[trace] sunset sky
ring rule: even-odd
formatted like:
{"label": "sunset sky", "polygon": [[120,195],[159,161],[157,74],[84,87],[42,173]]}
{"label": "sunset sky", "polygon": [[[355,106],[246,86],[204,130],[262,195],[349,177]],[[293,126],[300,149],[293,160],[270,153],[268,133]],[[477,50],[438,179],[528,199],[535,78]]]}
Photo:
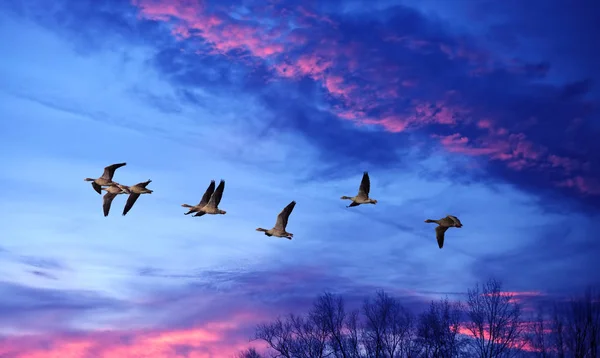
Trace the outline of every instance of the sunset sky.
{"label": "sunset sky", "polygon": [[[599,280],[600,241],[592,232],[600,219],[600,49],[597,45],[599,2],[578,0],[566,9],[562,0],[497,1],[439,0],[268,0],[5,0],[0,2],[0,188],[0,356],[23,358],[226,357],[247,346],[255,324],[286,312],[303,310],[324,290],[340,293],[355,303],[381,287],[413,308],[446,294],[458,295],[478,282],[495,276],[522,299],[568,296]],[[115,198],[109,217],[102,215],[102,199],[83,178],[100,176],[105,165],[126,162],[113,179],[128,186],[151,178],[153,194],[141,196],[126,217],[121,215],[126,195]],[[220,207],[227,215],[185,216],[181,203],[197,204],[211,179],[227,181]],[[287,228],[294,240],[265,236],[254,229],[272,227],[280,210],[294,199],[297,203]],[[371,195],[379,204],[348,208],[339,196],[356,194],[364,170],[371,175]],[[438,249],[433,226],[422,221],[456,214],[465,227],[447,230],[444,248]]]}

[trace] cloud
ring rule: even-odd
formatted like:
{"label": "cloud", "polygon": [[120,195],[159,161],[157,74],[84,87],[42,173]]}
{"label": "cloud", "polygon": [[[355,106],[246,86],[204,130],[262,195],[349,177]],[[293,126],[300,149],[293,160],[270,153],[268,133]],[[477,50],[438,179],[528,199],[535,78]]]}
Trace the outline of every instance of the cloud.
{"label": "cloud", "polygon": [[[591,233],[595,212],[581,213],[561,192],[595,206],[597,164],[594,81],[573,75],[559,80],[553,77],[559,64],[543,58],[508,58],[475,33],[461,34],[448,21],[382,1],[361,12],[366,2],[302,5],[288,1],[264,6],[254,2],[151,2],[105,1],[93,6],[90,1],[45,3],[5,1],[0,23],[0,40],[13,50],[0,67],[0,109],[9,119],[0,132],[1,158],[9,169],[0,174],[2,214],[6,236],[1,253],[6,294],[28,296],[26,302],[0,301],[8,314],[1,327],[9,332],[53,332],[34,337],[10,338],[12,352],[52,341],[58,355],[74,347],[90,347],[89,354],[145,352],[144,345],[164,354],[184,355],[195,336],[236,345],[245,341],[255,322],[308,306],[316,294],[330,288],[345,295],[355,305],[376,288],[388,289],[414,310],[445,293],[455,293],[489,276],[499,276],[513,292],[570,291],[589,282],[595,248]],[[129,216],[101,216],[100,199],[81,178],[100,174],[102,166],[125,159],[129,165],[117,174],[124,184],[152,178],[154,195],[142,199]],[[199,200],[210,178],[228,180],[223,204],[227,216],[195,219],[184,217],[179,204]],[[292,199],[299,201],[288,226],[295,235],[292,241],[268,238],[253,229],[274,224],[276,214]],[[369,170],[377,206],[346,209],[338,197],[355,193],[363,170]],[[448,231],[445,249],[438,250],[433,226],[422,223],[425,218],[438,218],[448,212],[460,217],[466,228]],[[20,138],[31,138],[33,145],[24,147]],[[48,181],[59,172],[65,180]],[[521,295],[522,302],[540,298]]]}
{"label": "cloud", "polygon": [[[155,356],[170,357],[206,358],[218,356],[231,356],[248,345],[240,336],[233,340],[231,335],[239,323],[223,322],[212,322],[199,327],[175,330],[155,330],[125,331],[114,330],[108,331],[100,331],[76,332],[65,334],[35,335],[13,338],[5,338],[1,340],[0,355],[18,358],[54,357],[71,357],[76,358],[99,357],[157,357]],[[241,317],[236,317],[238,322]]]}
{"label": "cloud", "polygon": [[[155,1],[135,0],[134,4],[143,18],[153,21],[169,23],[180,35],[182,45],[197,44],[196,61],[216,56],[257,69],[271,81],[285,81],[290,94],[310,80],[323,95],[320,106],[313,103],[313,108],[325,108],[290,118],[293,113],[302,113],[295,105],[276,106],[284,102],[284,96],[267,95],[266,101],[287,117],[284,126],[294,125],[311,138],[328,126],[346,134],[338,140],[329,132],[330,140],[316,139],[321,145],[336,143],[336,155],[345,152],[361,153],[365,160],[393,161],[389,156],[380,156],[353,145],[345,149],[341,142],[352,143],[352,138],[367,137],[373,132],[360,131],[363,126],[379,128],[392,134],[389,138],[395,145],[386,146],[386,136],[378,133],[382,150],[408,145],[402,133],[429,135],[448,151],[485,159],[490,173],[535,191],[535,186],[565,188],[585,196],[596,196],[600,193],[595,168],[598,158],[577,150],[570,142],[594,148],[593,133],[597,132],[588,120],[595,110],[590,101],[581,96],[590,88],[585,79],[559,85],[538,84],[534,81],[545,76],[548,65],[504,59],[501,55],[476,44],[474,37],[452,35],[445,23],[430,19],[410,8],[399,6],[386,9],[386,17],[374,11],[361,17],[338,14],[318,15],[327,20],[315,21],[319,11],[288,2],[273,7],[251,4],[245,8],[233,3],[228,9],[208,4],[174,2],[168,4]],[[195,71],[185,69],[193,56],[173,52],[169,64],[179,63],[177,69],[192,75]],[[359,128],[341,130],[339,121],[349,121]],[[252,15],[236,16],[236,11],[249,8],[253,10]],[[289,17],[283,20],[274,16],[284,11]],[[317,116],[325,117],[319,121],[306,118]],[[579,123],[579,128],[572,126],[573,121]],[[313,121],[320,125],[306,126]],[[520,172],[518,177],[509,172]]]}
{"label": "cloud", "polygon": [[48,332],[76,327],[84,317],[90,318],[96,314],[106,312],[114,312],[127,309],[127,305],[121,301],[99,295],[95,293],[81,290],[58,290],[33,287],[6,282],[0,282],[0,292],[3,297],[0,301],[0,326],[3,331],[25,333]]}
{"label": "cloud", "polygon": [[[329,162],[329,171],[337,171],[358,160],[367,165],[400,165],[403,154],[418,147],[424,156],[436,147],[461,155],[471,156],[486,169],[488,180],[503,179],[544,196],[550,190],[572,195],[586,203],[594,205],[593,197],[600,195],[600,185],[597,180],[598,146],[594,140],[597,130],[589,120],[598,112],[588,94],[592,83],[586,78],[563,79],[563,83],[539,83],[538,79],[546,78],[553,63],[509,58],[477,33],[467,34],[456,31],[451,20],[432,17],[406,6],[389,6],[385,1],[360,17],[351,11],[343,13],[324,6],[311,7],[291,1],[269,5],[232,1],[227,3],[135,0],[130,3],[112,2],[100,12],[88,13],[94,20],[109,25],[113,32],[137,42],[152,37],[158,47],[155,63],[160,72],[176,85],[180,94],[191,101],[190,90],[209,85],[215,92],[252,91],[274,115],[265,123],[270,129],[262,133],[270,135],[293,129],[324,150],[322,159]],[[64,7],[58,12],[75,23],[80,7]],[[117,10],[136,11],[137,19],[117,14]],[[370,145],[376,139],[379,146]]]}

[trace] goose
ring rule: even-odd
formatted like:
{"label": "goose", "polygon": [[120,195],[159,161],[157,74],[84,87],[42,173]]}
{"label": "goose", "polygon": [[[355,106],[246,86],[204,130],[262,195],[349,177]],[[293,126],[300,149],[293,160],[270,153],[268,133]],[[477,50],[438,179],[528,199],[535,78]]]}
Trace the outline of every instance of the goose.
{"label": "goose", "polygon": [[435,229],[436,233],[436,237],[438,244],[439,248],[442,249],[444,242],[445,232],[451,227],[461,228],[463,226],[459,219],[452,215],[448,215],[443,218],[438,220],[434,220],[430,219],[425,220],[425,223],[436,223],[439,225]]}
{"label": "goose", "polygon": [[221,180],[215,191],[211,195],[206,205],[203,206],[194,216],[194,217],[198,216],[202,216],[206,214],[216,215],[217,214],[226,214],[226,211],[219,209],[218,206],[222,198],[223,193],[225,184],[225,180]]}
{"label": "goose", "polygon": [[189,208],[189,210],[186,214],[185,212],[184,215],[188,215],[192,213],[199,213],[204,206],[206,206],[215,190],[215,180],[211,180],[211,181],[208,187],[202,197],[200,202],[196,205],[194,206],[187,204],[182,204],[182,207]]}
{"label": "goose", "polygon": [[101,177],[95,179],[89,178],[85,178],[84,181],[92,182],[91,184],[93,188],[98,194],[102,194],[101,189],[102,186],[108,186],[114,183],[112,180],[116,169],[126,165],[126,163],[119,163],[113,164],[108,166],[104,168],[104,171]]}
{"label": "goose", "polygon": [[370,180],[368,172],[364,172],[359,189],[357,195],[352,197],[344,196],[341,197],[342,200],[352,200],[352,203],[345,207],[352,207],[357,206],[363,204],[377,204],[377,200],[369,198],[370,186]]}
{"label": "goose", "polygon": [[134,185],[129,187],[122,185],[118,184],[117,186],[125,191],[129,191],[130,193],[125,205],[122,215],[125,216],[132,207],[141,194],[150,194],[154,191],[146,188],[147,185],[153,181],[149,179],[149,180]]}
{"label": "goose", "polygon": [[280,237],[284,237],[290,240],[293,238],[293,233],[286,232],[286,228],[288,221],[288,219],[296,204],[296,202],[292,201],[278,214],[275,226],[271,229],[268,230],[263,228],[257,228],[256,231],[264,232],[264,234],[270,237],[273,236]]}
{"label": "goose", "polygon": [[108,216],[112,202],[115,197],[120,194],[130,194],[129,187],[125,186],[118,184],[120,185],[113,185],[100,189],[106,191],[106,193],[103,197],[103,205],[104,217]]}

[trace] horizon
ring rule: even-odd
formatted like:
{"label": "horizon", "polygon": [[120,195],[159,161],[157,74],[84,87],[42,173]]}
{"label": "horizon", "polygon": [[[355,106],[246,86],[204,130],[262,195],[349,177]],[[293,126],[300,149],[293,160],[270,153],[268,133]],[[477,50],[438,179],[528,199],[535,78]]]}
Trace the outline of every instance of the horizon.
{"label": "horizon", "polygon": [[[386,1],[337,0],[329,2],[272,1],[64,0],[9,0],[0,4],[0,42],[6,45],[0,63],[0,140],[2,220],[0,247],[0,341],[15,358],[55,356],[81,358],[99,352],[129,357],[147,346],[146,357],[224,357],[257,343],[247,343],[256,324],[292,312],[304,312],[324,290],[342,295],[354,305],[381,288],[416,311],[438,298],[466,294],[467,289],[494,276],[526,305],[579,295],[585,287],[600,284],[600,272],[595,269],[600,243],[592,234],[600,215],[600,144],[598,50],[593,33],[600,33],[600,25],[592,15],[599,4],[585,0],[580,8],[566,7],[558,1],[533,0],[523,4],[488,1],[483,5],[461,0],[451,8],[438,0],[407,0],[398,6]],[[99,178],[105,166],[128,163],[115,171],[114,180],[128,186],[150,179],[151,194],[142,194],[125,217],[121,215],[127,194],[115,197],[109,216],[103,217],[101,198],[84,178]],[[227,182],[219,206],[226,215],[186,216],[181,204],[197,204],[211,180]],[[266,236],[255,228],[272,228],[280,211],[293,200],[297,202],[286,226],[293,239]],[[447,229],[443,249],[437,247],[434,224],[423,222],[450,214],[459,218],[464,227]],[[364,172],[370,173],[370,197],[379,202],[347,208],[342,196],[356,196]],[[189,346],[190,352],[172,346]]]}

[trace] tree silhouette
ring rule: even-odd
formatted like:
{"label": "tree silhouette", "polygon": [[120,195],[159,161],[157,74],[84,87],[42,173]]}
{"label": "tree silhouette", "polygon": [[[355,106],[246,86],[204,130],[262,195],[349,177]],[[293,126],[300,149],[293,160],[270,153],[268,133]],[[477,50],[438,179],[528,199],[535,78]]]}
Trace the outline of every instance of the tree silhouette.
{"label": "tree silhouette", "polygon": [[464,308],[461,302],[451,303],[447,297],[439,301],[432,301],[428,310],[419,316],[417,327],[417,340],[421,350],[421,355],[425,357],[438,358],[445,358],[456,357],[460,354],[464,341],[459,335],[461,316]]}
{"label": "tree silhouette", "polygon": [[256,349],[252,347],[253,348],[249,348],[240,352],[236,355],[236,358],[262,358],[262,356],[258,353]]}
{"label": "tree silhouette", "polygon": [[521,349],[525,341],[524,330],[520,320],[521,312],[521,307],[514,299],[514,294],[502,292],[502,283],[494,279],[490,279],[480,287],[477,285],[472,289],[468,291],[467,312],[470,319],[466,326],[474,338],[472,342],[473,354],[481,358],[491,358],[513,356],[516,349]]}
{"label": "tree silhouette", "polygon": [[410,354],[413,350],[412,343],[412,329],[414,321],[413,315],[401,305],[397,299],[388,295],[383,291],[378,291],[374,300],[366,299],[363,305],[363,311],[366,319],[362,334],[363,342],[367,357],[372,358],[387,357],[392,358],[399,357]]}
{"label": "tree silhouette", "polygon": [[[306,314],[291,314],[257,326],[254,339],[267,343],[267,357],[301,358],[442,358],[475,357],[486,358],[509,357],[572,358],[598,358],[598,345],[600,341],[600,294],[588,289],[583,296],[564,301],[558,300],[551,305],[539,306],[531,320],[523,321],[521,315],[521,306],[510,292],[502,292],[502,285],[498,280],[492,279],[468,291],[466,303],[451,302],[447,297],[430,303],[428,309],[416,316],[404,307],[399,300],[382,291],[377,291],[374,296],[365,299],[359,310],[347,310],[342,296],[326,293],[318,296]],[[239,353],[238,358],[261,358],[260,354],[253,348]]]}
{"label": "tree silhouette", "polygon": [[600,295],[589,286],[581,297],[573,297],[567,302],[555,302],[550,328],[550,332],[544,335],[544,339],[550,342],[551,350],[556,353],[556,357],[593,358],[598,358],[600,341]]}

